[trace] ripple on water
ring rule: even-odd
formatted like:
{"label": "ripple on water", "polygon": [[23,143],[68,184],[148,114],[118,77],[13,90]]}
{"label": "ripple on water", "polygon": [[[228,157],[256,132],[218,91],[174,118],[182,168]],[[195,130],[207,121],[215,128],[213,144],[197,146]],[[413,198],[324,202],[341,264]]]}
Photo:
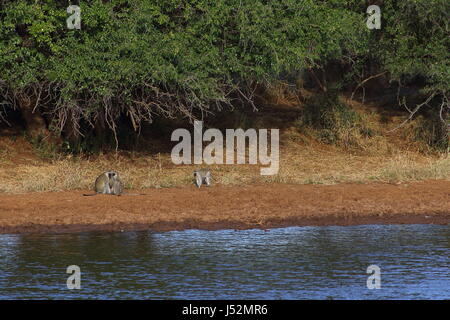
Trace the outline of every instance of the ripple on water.
{"label": "ripple on water", "polygon": [[[14,299],[28,298],[35,299],[58,298],[113,299],[288,299],[450,299],[449,251],[450,247],[450,227],[434,225],[367,225],[363,226],[292,227],[269,230],[229,230],[209,231],[193,230],[156,233],[147,231],[131,232],[90,232],[73,234],[0,235],[0,299]],[[66,267],[75,264],[81,268],[81,290],[68,290],[66,286],[67,276]],[[367,266],[377,264],[381,269],[381,290],[367,290]]]}

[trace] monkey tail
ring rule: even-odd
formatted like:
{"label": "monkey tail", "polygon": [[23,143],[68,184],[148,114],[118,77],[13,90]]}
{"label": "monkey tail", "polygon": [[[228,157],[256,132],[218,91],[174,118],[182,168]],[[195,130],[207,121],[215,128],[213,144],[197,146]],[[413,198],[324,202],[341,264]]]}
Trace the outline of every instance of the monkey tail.
{"label": "monkey tail", "polygon": [[94,196],[98,194],[95,193],[93,194],[83,194],[83,196]]}

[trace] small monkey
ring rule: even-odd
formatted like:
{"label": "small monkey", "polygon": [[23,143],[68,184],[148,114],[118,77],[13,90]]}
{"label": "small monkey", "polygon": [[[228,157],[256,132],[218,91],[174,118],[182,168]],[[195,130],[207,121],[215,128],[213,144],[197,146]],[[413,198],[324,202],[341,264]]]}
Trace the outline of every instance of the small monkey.
{"label": "small monkey", "polygon": [[124,191],[123,184],[122,180],[120,178],[118,173],[114,171],[110,171],[110,182],[111,194],[120,196],[121,195],[147,195],[142,193],[136,194],[138,193],[134,193],[122,192]]}
{"label": "small monkey", "polygon": [[96,193],[92,194],[82,194],[85,196],[93,196],[99,194],[107,194],[120,196],[121,195],[145,195],[145,194],[123,193],[123,183],[119,176],[119,174],[115,171],[108,171],[103,173],[96,179],[94,189]]}
{"label": "small monkey", "polygon": [[116,195],[121,195],[123,192],[123,184],[117,172],[112,171],[111,173],[110,180],[111,194]]}
{"label": "small monkey", "polygon": [[122,184],[117,172],[113,171],[107,171],[98,176],[94,184],[94,188],[95,194],[82,194],[85,196],[91,196],[99,194],[109,194],[120,195],[123,189]]}
{"label": "small monkey", "polygon": [[96,178],[94,185],[94,191],[97,193],[93,194],[84,194],[84,196],[90,196],[98,194],[110,194],[111,192],[110,179],[110,172],[104,172]]}
{"label": "small monkey", "polygon": [[212,177],[211,173],[209,169],[198,169],[200,170],[195,170],[194,173],[195,183],[198,188],[200,188],[203,183],[205,184],[209,187],[211,184]]}

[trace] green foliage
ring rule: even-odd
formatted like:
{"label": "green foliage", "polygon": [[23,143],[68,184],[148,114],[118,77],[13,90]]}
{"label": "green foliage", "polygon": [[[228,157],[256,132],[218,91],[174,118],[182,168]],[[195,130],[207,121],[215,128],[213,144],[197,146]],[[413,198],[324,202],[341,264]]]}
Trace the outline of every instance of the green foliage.
{"label": "green foliage", "polygon": [[[58,90],[61,105],[67,109],[80,107],[83,114],[88,117],[114,99],[124,107],[145,109],[137,113],[174,111],[189,112],[196,109],[208,109],[212,103],[228,103],[230,90],[252,81],[263,82],[276,78],[280,72],[316,66],[323,60],[340,57],[343,50],[355,50],[355,44],[361,42],[366,32],[361,14],[345,11],[323,2],[286,0],[270,2],[262,1],[243,2],[238,0],[160,1],[89,1],[81,3],[82,30],[67,30],[64,2],[20,0],[4,4],[0,32],[2,42],[0,67],[7,72],[1,76],[10,86],[26,86],[41,81],[50,81]],[[161,94],[166,96],[152,104],[151,99]],[[81,101],[89,100],[89,104],[82,105]]]}
{"label": "green foliage", "polygon": [[295,73],[308,68],[321,68],[329,63],[351,64],[352,68],[346,78],[355,81],[355,75],[365,74],[368,64],[375,64],[382,71],[388,71],[392,78],[403,83],[418,76],[425,79],[424,92],[437,94],[443,99],[447,96],[450,79],[449,35],[448,16],[450,3],[446,0],[382,1],[382,30],[369,30],[365,24],[367,3],[357,0],[330,0],[326,1],[306,0],[243,1],[239,0],[162,0],[158,1],[122,0],[103,1],[95,0],[81,2],[81,30],[69,30],[66,25],[67,7],[73,1],[31,0],[3,1],[0,5],[0,86],[14,91],[30,88],[42,87],[46,98],[40,101],[49,111],[47,115],[56,132],[65,132],[68,122],[89,136],[89,127],[97,126],[111,128],[116,141],[120,116],[126,115],[137,129],[143,120],[151,122],[154,115],[191,117],[219,109],[240,99],[245,102],[243,95],[257,84],[271,83],[283,74]]}
{"label": "green foliage", "polygon": [[320,141],[331,144],[341,145],[345,147],[357,147],[361,146],[360,139],[363,138],[371,137],[376,133],[368,124],[366,120],[363,116],[340,101],[336,91],[321,94],[307,101],[300,119],[296,122],[300,130],[304,129],[308,127],[313,129],[316,136]]}
{"label": "green foliage", "polygon": [[426,77],[428,91],[439,90],[444,92],[449,90],[450,76],[450,43],[449,22],[450,2],[445,0],[416,0],[412,1],[386,1],[383,7],[383,35],[378,42],[378,55],[383,63],[390,72],[393,78],[399,80],[411,78],[418,75]]}

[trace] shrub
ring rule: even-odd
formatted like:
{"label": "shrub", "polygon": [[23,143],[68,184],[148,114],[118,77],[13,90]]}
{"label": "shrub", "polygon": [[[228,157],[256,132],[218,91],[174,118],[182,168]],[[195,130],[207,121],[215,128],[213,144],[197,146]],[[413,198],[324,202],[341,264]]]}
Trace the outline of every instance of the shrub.
{"label": "shrub", "polygon": [[308,100],[297,124],[301,126],[307,126],[314,130],[316,138],[323,142],[331,144],[340,145],[346,147],[362,147],[364,139],[375,135],[375,131],[370,125],[364,116],[359,113],[340,101],[336,91],[323,93]]}

